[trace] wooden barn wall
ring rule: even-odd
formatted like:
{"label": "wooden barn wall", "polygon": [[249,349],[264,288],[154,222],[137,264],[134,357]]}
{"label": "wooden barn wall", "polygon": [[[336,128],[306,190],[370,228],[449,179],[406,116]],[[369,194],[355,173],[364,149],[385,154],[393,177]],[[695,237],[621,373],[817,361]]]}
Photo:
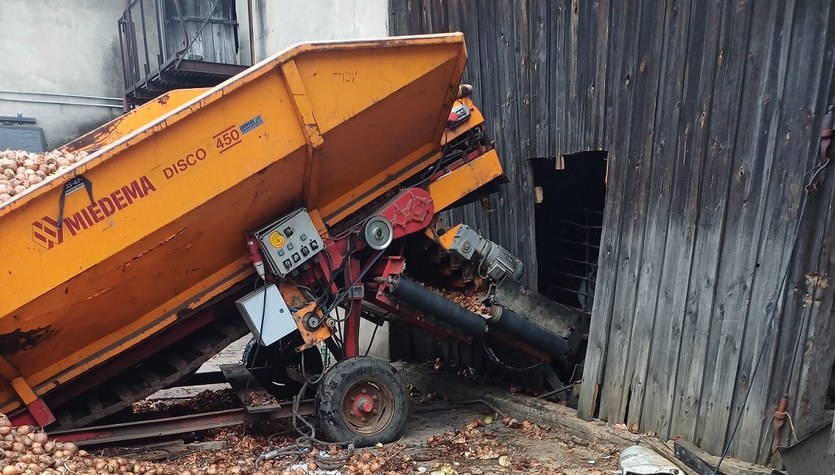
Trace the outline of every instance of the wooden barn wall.
{"label": "wooden barn wall", "polygon": [[788,394],[788,410],[800,439],[819,424],[835,352],[835,325],[831,324],[832,288],[833,173],[804,204],[804,187],[814,166],[820,121],[832,97],[835,60],[835,5],[825,0],[754,2],[679,0],[631,2],[564,0],[475,1],[457,0],[391,0],[391,34],[463,31],[470,55],[466,75],[472,83],[512,182],[502,193],[503,202],[489,213],[472,206],[456,212],[456,218],[472,223],[531,263],[534,255],[530,159],[593,149],[608,149],[608,187],[598,278],[579,414],[658,433],[662,437],[683,436],[713,453],[720,453],[741,419],[729,449],[732,456],[763,462],[770,456],[772,418],[782,395]]}

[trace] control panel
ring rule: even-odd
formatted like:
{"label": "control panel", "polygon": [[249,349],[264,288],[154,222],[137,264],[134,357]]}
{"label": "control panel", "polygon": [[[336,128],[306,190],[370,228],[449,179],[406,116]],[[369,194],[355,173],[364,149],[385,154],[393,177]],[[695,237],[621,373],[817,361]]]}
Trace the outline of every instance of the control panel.
{"label": "control panel", "polygon": [[285,277],[319,252],[324,248],[324,243],[306,209],[302,208],[263,228],[255,233],[257,239],[271,271],[281,277]]}

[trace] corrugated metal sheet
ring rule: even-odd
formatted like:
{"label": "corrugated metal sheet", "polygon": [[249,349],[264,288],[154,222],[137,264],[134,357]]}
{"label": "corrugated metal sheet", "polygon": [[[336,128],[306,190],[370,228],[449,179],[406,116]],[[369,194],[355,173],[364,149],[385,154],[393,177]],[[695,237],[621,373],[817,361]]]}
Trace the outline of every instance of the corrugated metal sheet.
{"label": "corrugated metal sheet", "polygon": [[788,410],[800,438],[814,429],[822,412],[835,350],[835,327],[830,316],[834,288],[827,284],[832,271],[833,176],[810,199],[803,213],[804,186],[814,165],[821,117],[832,98],[835,61],[835,7],[830,1],[730,2],[719,0],[677,0],[633,2],[562,0],[478,2],[432,0],[392,1],[391,29],[395,34],[463,30],[471,53],[468,72],[512,179],[501,206],[490,215],[466,208],[459,218],[473,222],[531,263],[534,258],[529,158],[596,149],[609,150],[608,191],[592,325],[579,412],[668,437],[681,435],[713,453],[720,453],[734,431],[737,413],[743,414],[729,453],[743,459],[763,462],[770,456],[772,417],[782,395],[788,394]]}

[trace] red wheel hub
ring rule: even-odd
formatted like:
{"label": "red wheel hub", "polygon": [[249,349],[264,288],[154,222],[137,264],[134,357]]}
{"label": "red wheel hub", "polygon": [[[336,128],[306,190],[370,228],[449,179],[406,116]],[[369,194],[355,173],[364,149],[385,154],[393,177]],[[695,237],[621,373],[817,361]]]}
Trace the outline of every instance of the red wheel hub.
{"label": "red wheel hub", "polygon": [[358,394],[354,399],[352,406],[352,411],[355,415],[360,416],[365,415],[371,413],[374,409],[374,401],[372,397],[368,394]]}

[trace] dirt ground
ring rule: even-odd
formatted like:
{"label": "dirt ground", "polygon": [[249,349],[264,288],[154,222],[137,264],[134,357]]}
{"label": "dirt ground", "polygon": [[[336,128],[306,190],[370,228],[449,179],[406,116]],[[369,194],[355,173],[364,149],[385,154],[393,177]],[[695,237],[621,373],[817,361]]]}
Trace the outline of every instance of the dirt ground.
{"label": "dirt ground", "polygon": [[[503,417],[482,404],[456,405],[416,392],[412,397],[410,414],[402,438],[397,442],[380,447],[358,449],[341,463],[348,455],[344,449],[317,444],[298,446],[297,434],[287,420],[243,428],[239,427],[193,435],[186,442],[222,442],[224,449],[199,451],[149,465],[159,473],[234,473],[351,474],[382,473],[444,475],[511,473],[534,474],[595,474],[618,473],[618,452],[613,446],[599,446],[541,424],[514,418],[511,413]],[[235,397],[229,395],[225,385],[214,385],[207,387],[170,389],[153,395],[145,407],[163,408],[168,405],[189,404],[188,399],[198,394],[202,404],[207,400],[220,401],[221,406]],[[237,362],[246,343],[245,337],[214,357],[200,371],[213,371],[220,364]],[[267,462],[257,459],[272,450],[283,452],[306,452],[280,456]],[[111,449],[103,454],[117,456],[121,451]],[[320,451],[329,451],[328,457]]]}

